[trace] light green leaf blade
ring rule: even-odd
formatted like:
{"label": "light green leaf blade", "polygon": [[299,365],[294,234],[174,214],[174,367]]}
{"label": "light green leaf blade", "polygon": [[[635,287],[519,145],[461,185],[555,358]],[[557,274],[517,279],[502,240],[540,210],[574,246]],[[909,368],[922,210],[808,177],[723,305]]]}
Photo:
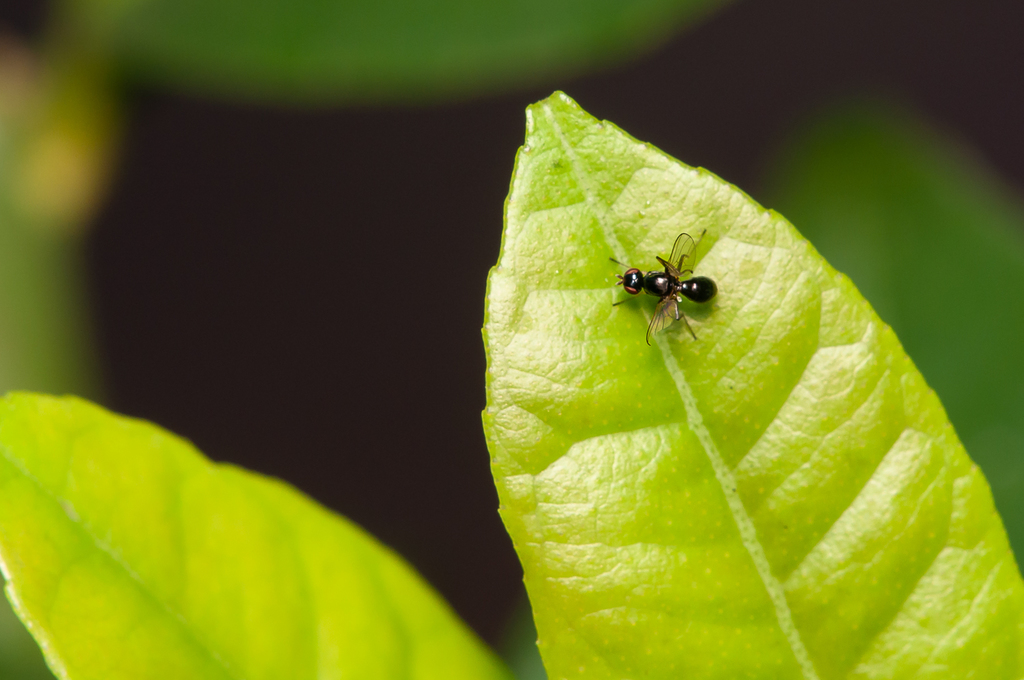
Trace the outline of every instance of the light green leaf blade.
{"label": "light green leaf blade", "polygon": [[342,2],[307,0],[136,0],[112,3],[102,0],[81,0],[79,9],[99,41],[109,44],[127,68],[193,88],[273,99],[308,101],[413,101],[501,90],[575,72],[630,56],[661,43],[674,29],[703,15],[723,0],[594,0],[491,2],[480,0],[357,0]]}
{"label": "light green leaf blade", "polygon": [[[488,354],[488,404],[484,419],[505,523],[522,561],[548,675],[554,678],[798,678],[1021,677],[1022,583],[986,483],[960,444],[940,404],[893,336],[846,278],[836,273],[784,219],[706,171],[688,167],[585,113],[562,94],[529,108],[526,145],[520,150],[507,207],[502,253],[489,279],[485,338]],[[716,279],[721,293],[706,307],[684,304],[696,341],[677,323],[644,345],[652,298],[612,307],[620,296],[608,256],[646,268],[667,251],[678,233],[706,230],[695,273]]]}
{"label": "light green leaf blade", "polygon": [[56,675],[69,680],[135,678],[507,678],[507,672],[427,585],[403,561],[352,524],[322,508],[284,483],[229,466],[212,464],[187,443],[150,424],[117,416],[78,399],[14,394],[0,402],[0,557],[11,603],[39,642]]}
{"label": "light green leaf blade", "polygon": [[857,104],[823,113],[793,139],[768,176],[771,199],[838,269],[849,275],[884,320],[890,323],[930,384],[936,389],[962,441],[986,474],[1016,553],[1024,550],[1024,312],[1024,204],[974,153],[904,111],[880,105]]}

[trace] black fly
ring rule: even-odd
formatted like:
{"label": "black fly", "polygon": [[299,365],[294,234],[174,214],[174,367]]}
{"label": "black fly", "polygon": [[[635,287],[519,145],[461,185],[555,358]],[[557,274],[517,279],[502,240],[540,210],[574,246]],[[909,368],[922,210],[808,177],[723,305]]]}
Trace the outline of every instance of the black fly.
{"label": "black fly", "polygon": [[[628,269],[618,278],[625,291],[631,295],[638,295],[641,291],[660,298],[648,327],[646,339],[649,346],[651,335],[665,328],[674,320],[682,319],[691,335],[697,339],[685,317],[677,307],[682,295],[696,303],[709,302],[717,294],[717,285],[709,278],[701,276],[693,277],[693,260],[697,246],[707,230],[704,230],[696,242],[686,233],[681,233],[674,242],[669,261],[656,257],[665,270],[644,272],[636,268],[631,268],[613,258],[608,259]],[[618,306],[629,299],[613,303]]]}

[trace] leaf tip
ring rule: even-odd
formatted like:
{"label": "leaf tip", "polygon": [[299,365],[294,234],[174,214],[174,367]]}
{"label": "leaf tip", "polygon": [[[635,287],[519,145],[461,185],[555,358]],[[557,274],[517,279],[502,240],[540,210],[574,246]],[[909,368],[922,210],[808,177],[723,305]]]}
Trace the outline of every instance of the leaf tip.
{"label": "leaf tip", "polygon": [[557,90],[549,96],[529,106],[527,110],[528,130],[532,129],[531,124],[536,119],[535,112],[540,111],[545,111],[557,114],[560,113],[567,113],[578,116],[582,115],[589,117],[575,100],[562,91]]}

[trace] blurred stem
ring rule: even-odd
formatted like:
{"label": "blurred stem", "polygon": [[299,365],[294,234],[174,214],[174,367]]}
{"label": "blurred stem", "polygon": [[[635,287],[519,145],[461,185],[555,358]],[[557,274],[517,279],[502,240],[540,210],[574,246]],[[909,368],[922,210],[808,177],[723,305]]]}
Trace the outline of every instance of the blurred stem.
{"label": "blurred stem", "polygon": [[54,31],[44,44],[43,57],[39,61],[24,47],[7,38],[0,45],[0,392],[17,389],[96,395],[98,388],[95,349],[90,321],[82,252],[84,234],[107,187],[119,122],[108,62],[73,39],[69,31]]}
{"label": "blurred stem", "polygon": [[[0,35],[0,394],[14,388],[97,397],[100,390],[83,258],[85,231],[106,192],[120,123],[109,62],[74,38],[73,30],[52,30],[40,57],[15,39]],[[37,647],[5,602],[0,602],[0,676],[42,680],[51,676]]]}

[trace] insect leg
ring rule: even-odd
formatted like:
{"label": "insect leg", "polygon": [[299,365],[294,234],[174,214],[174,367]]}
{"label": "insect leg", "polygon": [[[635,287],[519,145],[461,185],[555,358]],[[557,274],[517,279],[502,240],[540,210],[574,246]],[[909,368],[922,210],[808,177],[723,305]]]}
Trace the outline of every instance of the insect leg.
{"label": "insect leg", "polygon": [[697,340],[696,336],[689,323],[685,315],[680,312],[679,318],[684,321],[684,324],[694,340]]}

